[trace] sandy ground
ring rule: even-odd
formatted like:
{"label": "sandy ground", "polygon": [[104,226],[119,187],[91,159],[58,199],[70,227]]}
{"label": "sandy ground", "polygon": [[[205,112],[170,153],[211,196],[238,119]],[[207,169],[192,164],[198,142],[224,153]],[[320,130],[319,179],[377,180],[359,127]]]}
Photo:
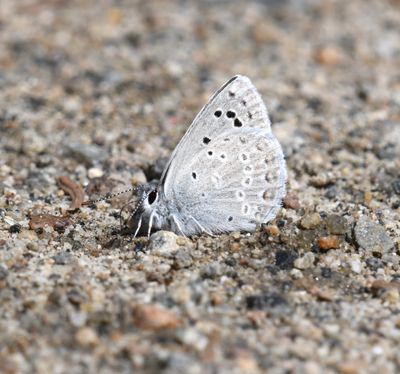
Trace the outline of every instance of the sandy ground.
{"label": "sandy ground", "polygon": [[[400,371],[400,222],[400,5],[399,1],[272,1],[70,1],[0,0],[0,373],[315,373],[395,373]],[[66,176],[84,187],[87,199],[159,177],[167,158],[200,108],[220,85],[237,73],[248,75],[264,97],[273,121],[273,130],[283,146],[288,166],[288,195],[277,218],[254,234],[234,233],[213,238],[205,236],[186,239],[164,231],[137,240],[119,233],[119,210],[125,202],[122,198],[69,212],[70,199],[60,187],[59,176]],[[47,218],[49,225],[31,221],[37,214],[61,216]]]}

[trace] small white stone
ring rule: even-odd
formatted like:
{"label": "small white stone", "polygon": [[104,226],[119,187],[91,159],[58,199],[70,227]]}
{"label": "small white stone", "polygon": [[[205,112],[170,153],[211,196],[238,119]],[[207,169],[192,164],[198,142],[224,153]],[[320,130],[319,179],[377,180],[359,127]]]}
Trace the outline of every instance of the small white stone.
{"label": "small white stone", "polygon": [[381,355],[385,352],[384,351],[382,347],[378,345],[376,345],[372,347],[372,354],[376,356]]}
{"label": "small white stone", "polygon": [[340,326],[336,324],[328,324],[323,327],[327,334],[333,336],[337,335],[340,331]]}
{"label": "small white stone", "polygon": [[303,275],[301,271],[297,269],[292,269],[290,272],[291,277],[294,279],[299,279],[303,277]]}
{"label": "small white stone", "polygon": [[194,328],[188,328],[182,332],[180,336],[181,340],[184,344],[192,347],[201,352],[205,349],[208,343],[208,341],[207,337],[202,334]]}
{"label": "small white stone", "polygon": [[4,177],[10,173],[11,172],[11,168],[8,165],[4,164],[2,165],[0,165],[0,176]]}
{"label": "small white stone", "polygon": [[296,268],[301,269],[306,269],[312,267],[314,263],[315,259],[315,257],[313,253],[311,252],[307,252],[301,257],[295,260],[294,265]]}
{"label": "small white stone", "polygon": [[360,274],[362,269],[362,265],[359,259],[354,259],[350,262],[351,270],[355,273]]}
{"label": "small white stone", "polygon": [[88,176],[90,179],[99,178],[103,176],[104,174],[103,170],[102,170],[99,168],[90,168],[88,171]]}
{"label": "small white stone", "polygon": [[84,326],[87,320],[87,314],[86,312],[78,311],[72,311],[69,316],[70,321],[72,325],[76,327],[80,327]]}

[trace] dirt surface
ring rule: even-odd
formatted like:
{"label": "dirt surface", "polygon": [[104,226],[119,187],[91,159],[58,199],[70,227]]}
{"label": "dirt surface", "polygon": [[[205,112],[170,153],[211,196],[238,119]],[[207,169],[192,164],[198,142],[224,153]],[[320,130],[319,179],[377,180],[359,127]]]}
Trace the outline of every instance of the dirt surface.
{"label": "dirt surface", "polygon": [[[400,3],[396,1],[146,1],[70,1],[0,0],[0,373],[262,373],[395,373],[400,371],[400,157]],[[273,122],[273,129],[284,149],[288,166],[288,195],[277,218],[254,234],[234,233],[213,238],[204,236],[187,239],[168,232],[157,232],[149,239],[120,235],[119,211],[128,197],[75,209],[82,201],[81,185],[88,199],[159,177],[166,160],[195,115],[217,88],[236,73],[249,76],[264,97]]]}

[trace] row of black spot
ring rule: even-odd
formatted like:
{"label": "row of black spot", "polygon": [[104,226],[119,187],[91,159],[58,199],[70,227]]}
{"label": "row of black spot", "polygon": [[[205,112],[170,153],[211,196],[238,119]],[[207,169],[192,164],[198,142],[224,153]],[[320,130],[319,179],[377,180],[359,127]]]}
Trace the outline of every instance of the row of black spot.
{"label": "row of black spot", "polygon": [[[226,112],[227,119],[228,118],[233,119],[234,117],[234,126],[236,127],[240,127],[242,126],[242,122],[237,118],[236,117],[236,113],[233,111],[230,110]],[[220,110],[218,110],[214,112],[214,116],[218,118],[221,117],[222,113],[222,111]]]}

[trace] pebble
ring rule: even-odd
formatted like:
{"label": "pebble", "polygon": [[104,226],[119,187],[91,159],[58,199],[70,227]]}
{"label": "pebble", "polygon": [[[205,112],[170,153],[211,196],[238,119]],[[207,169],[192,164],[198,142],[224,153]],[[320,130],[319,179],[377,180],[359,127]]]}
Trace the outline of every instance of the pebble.
{"label": "pebble", "polygon": [[251,295],[246,297],[246,305],[248,309],[253,310],[263,310],[263,309],[267,310],[273,308],[278,307],[278,308],[287,303],[286,299],[278,292],[270,291],[263,292],[265,293]]}
{"label": "pebble", "polygon": [[254,41],[258,44],[278,43],[282,41],[282,38],[279,33],[272,23],[259,22],[255,22],[255,23],[251,30],[251,36]]}
{"label": "pebble", "polygon": [[330,233],[336,235],[343,235],[350,231],[350,227],[346,218],[342,216],[334,214],[333,214],[326,216],[325,223],[326,227],[329,232]]}
{"label": "pebble", "polygon": [[327,236],[318,238],[317,242],[320,249],[325,250],[333,249],[337,249],[339,247],[340,243],[340,242],[337,236],[333,235],[329,236]]}
{"label": "pebble", "polygon": [[333,46],[324,46],[316,51],[314,55],[314,59],[318,64],[330,66],[331,65],[335,65],[342,61],[342,56],[340,52],[337,47]]}
{"label": "pebble", "polygon": [[174,267],[177,269],[181,269],[190,267],[193,263],[193,259],[189,251],[183,249],[178,251],[177,251],[174,257]]}
{"label": "pebble", "polygon": [[156,331],[160,330],[173,329],[177,328],[180,324],[180,318],[173,312],[159,305],[153,304],[137,304],[132,306],[132,312],[134,324],[139,328],[147,330],[152,330]]}
{"label": "pebble", "polygon": [[72,289],[67,293],[67,297],[70,302],[75,305],[79,305],[83,303],[88,300],[88,296],[85,294],[83,290],[78,289],[74,288],[76,289]]}
{"label": "pebble", "polygon": [[99,178],[103,176],[104,175],[104,171],[102,169],[98,168],[90,168],[88,171],[88,176],[90,179]]}
{"label": "pebble", "polygon": [[379,296],[385,301],[393,305],[398,303],[400,299],[400,282],[396,281],[388,282],[382,279],[378,279],[373,281],[370,287],[371,291],[375,296]]}
{"label": "pebble", "polygon": [[269,225],[264,228],[264,229],[266,233],[272,236],[279,236],[280,232],[279,228],[275,225]]}
{"label": "pebble", "polygon": [[98,345],[99,341],[99,339],[98,335],[94,329],[87,327],[83,327],[78,330],[75,335],[75,339],[78,345],[79,345],[84,348],[94,347]]}
{"label": "pebble", "polygon": [[169,258],[172,257],[179,248],[177,241],[178,237],[177,235],[169,231],[157,231],[151,235],[149,242],[148,249],[152,254],[157,256]]}
{"label": "pebble", "polygon": [[316,237],[317,233],[316,230],[302,230],[298,233],[297,237],[296,246],[307,251],[311,250],[314,244]]}
{"label": "pebble", "polygon": [[333,183],[333,179],[331,175],[327,174],[320,174],[322,175],[318,175],[311,178],[310,182],[312,186],[319,188],[325,187]]}
{"label": "pebble", "polygon": [[316,228],[321,222],[321,219],[319,214],[317,213],[311,213],[313,214],[308,214],[304,215],[300,221],[300,227],[307,230]]}
{"label": "pebble", "polygon": [[294,265],[294,262],[298,257],[297,253],[293,251],[289,250],[278,250],[275,255],[275,265],[281,269],[284,270],[292,269]]}
{"label": "pebble", "polygon": [[177,303],[183,304],[187,304],[191,299],[192,295],[192,291],[190,287],[188,286],[179,286],[175,288],[171,288],[171,296],[173,300]]}
{"label": "pebble", "polygon": [[19,233],[21,230],[21,225],[19,224],[13,224],[15,225],[11,225],[9,228],[9,232],[12,233]]}
{"label": "pebble", "polygon": [[2,264],[0,264],[0,280],[4,280],[7,277],[8,273],[8,269]]}
{"label": "pebble", "polygon": [[379,224],[374,222],[366,217],[361,217],[356,224],[354,231],[354,235],[357,245],[362,248],[370,252],[375,253],[383,254],[389,251],[394,247],[394,243],[383,227]]}
{"label": "pebble", "polygon": [[299,258],[294,261],[294,266],[297,268],[302,270],[307,269],[313,266],[314,264],[315,259],[315,255],[311,252],[308,252],[303,255],[303,256]]}
{"label": "pebble", "polygon": [[388,288],[382,295],[382,299],[384,300],[390,304],[394,305],[398,305],[398,303],[400,299],[399,289],[395,288]]}
{"label": "pebble", "polygon": [[56,265],[66,265],[72,263],[74,256],[69,252],[62,252],[52,257]]}
{"label": "pebble", "polygon": [[339,333],[340,335],[341,330],[340,326],[338,324],[334,324],[328,323],[322,326],[322,327],[328,335],[332,337],[336,337]]}
{"label": "pebble", "polygon": [[37,132],[33,131],[30,131],[25,134],[23,141],[22,139],[21,150],[26,154],[32,156],[38,154],[43,153],[49,145],[47,141],[47,139],[42,136],[39,136]]}
{"label": "pebble", "polygon": [[338,365],[338,370],[340,374],[357,374],[363,372],[364,369],[365,371],[365,363],[359,361],[353,360],[355,361],[346,361]]}
{"label": "pebble", "polygon": [[294,279],[299,279],[303,278],[303,273],[298,269],[292,269],[290,272],[291,277]]}
{"label": "pebble", "polygon": [[220,262],[213,262],[203,266],[200,271],[200,273],[203,279],[207,279],[208,278],[213,279],[217,278],[221,275],[222,271],[221,266],[219,263]]}
{"label": "pebble", "polygon": [[179,338],[183,344],[190,347],[195,349],[200,352],[205,351],[203,350],[207,347],[208,341],[207,337],[200,333],[197,329],[193,328],[188,328],[179,333]]}
{"label": "pebble", "polygon": [[240,243],[236,242],[234,242],[230,244],[230,251],[233,252],[239,252],[241,251],[241,247]]}
{"label": "pebble", "polygon": [[[33,241],[32,242],[28,242],[26,245],[26,248],[31,251],[36,252],[39,250],[39,244],[38,246],[37,242]],[[29,232],[33,232],[29,230],[30,231],[26,230]]]}
{"label": "pebble", "polygon": [[293,193],[288,193],[283,200],[283,206],[286,208],[296,210],[296,211],[300,209],[301,205],[300,204],[299,199],[297,195]]}
{"label": "pebble", "polygon": [[66,154],[74,158],[79,162],[83,163],[87,166],[92,166],[95,162],[100,162],[106,159],[106,154],[104,150],[100,147],[96,145],[84,144],[84,143],[72,141],[67,139],[64,143]]}
{"label": "pebble", "polygon": [[359,274],[360,272],[361,274],[362,266],[360,259],[354,259],[350,261],[350,265],[351,269],[353,272]]}
{"label": "pebble", "polygon": [[392,187],[395,194],[400,195],[400,180],[397,180],[392,183]]}
{"label": "pebble", "polygon": [[243,349],[238,349],[240,350],[236,350],[234,357],[235,357],[235,365],[238,369],[239,374],[240,373],[259,373],[260,371],[257,361],[253,352]]}

